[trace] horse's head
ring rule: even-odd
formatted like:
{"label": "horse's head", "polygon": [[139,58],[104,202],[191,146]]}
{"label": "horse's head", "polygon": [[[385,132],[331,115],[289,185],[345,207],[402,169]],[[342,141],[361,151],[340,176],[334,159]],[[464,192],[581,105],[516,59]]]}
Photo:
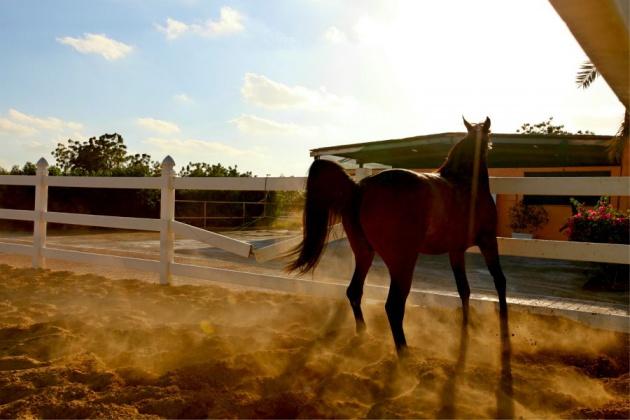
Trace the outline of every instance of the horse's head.
{"label": "horse's head", "polygon": [[467,129],[467,136],[461,141],[466,141],[472,143],[479,141],[480,143],[480,150],[486,153],[488,149],[492,149],[492,145],[489,139],[490,135],[490,128],[491,122],[488,116],[483,123],[471,124],[462,116],[463,122]]}
{"label": "horse's head", "polygon": [[471,124],[463,117],[463,122],[467,129],[467,135],[451,148],[445,162],[439,169],[442,176],[457,179],[469,179],[472,174],[476,161],[483,168],[487,168],[487,151],[491,149],[490,134],[491,120],[487,117],[484,122],[476,124]]}

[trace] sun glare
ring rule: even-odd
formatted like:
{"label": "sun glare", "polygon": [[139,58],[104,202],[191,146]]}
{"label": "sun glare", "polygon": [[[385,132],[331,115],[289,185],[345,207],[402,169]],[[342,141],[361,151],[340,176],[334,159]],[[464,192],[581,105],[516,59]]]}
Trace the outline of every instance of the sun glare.
{"label": "sun glare", "polygon": [[[395,101],[407,108],[401,111],[409,135],[447,130],[452,127],[457,115],[463,113],[478,121],[490,113],[497,122],[496,130],[512,132],[525,121],[541,119],[553,114],[574,129],[589,128],[598,132],[608,132],[624,111],[606,86],[595,86],[587,93],[574,88],[574,78],[580,63],[587,58],[547,1],[536,0],[525,2],[487,1],[481,2],[453,1],[428,2],[397,1],[379,15],[362,15],[350,30],[359,54],[378,64],[379,77],[374,79],[384,90],[397,92]],[[587,113],[580,108],[587,104],[607,115],[597,121],[590,118],[588,128],[580,116]]]}

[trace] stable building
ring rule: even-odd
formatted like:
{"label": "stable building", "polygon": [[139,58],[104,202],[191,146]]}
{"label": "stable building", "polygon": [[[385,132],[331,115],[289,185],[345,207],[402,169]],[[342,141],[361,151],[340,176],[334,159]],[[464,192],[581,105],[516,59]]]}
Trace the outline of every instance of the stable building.
{"label": "stable building", "polygon": [[[621,163],[609,154],[608,147],[612,136],[582,135],[491,134],[492,149],[488,155],[489,175],[499,177],[593,177],[622,176]],[[348,173],[354,175],[358,168],[372,168],[372,174],[387,168],[404,168],[419,172],[433,172],[443,163],[451,147],[466,135],[462,132],[449,132],[398,139],[375,141],[326,147],[310,150],[313,158],[327,158],[336,160],[347,168]],[[549,222],[536,233],[536,237],[542,239],[565,240],[566,236],[560,230],[573,213],[568,196],[542,196],[503,194],[496,196],[498,215],[498,235],[511,237],[509,210],[518,200],[523,199],[526,204],[542,205],[549,214]],[[597,197],[572,197],[588,204],[595,204]],[[611,202],[618,207],[621,203],[619,197],[612,197]]]}

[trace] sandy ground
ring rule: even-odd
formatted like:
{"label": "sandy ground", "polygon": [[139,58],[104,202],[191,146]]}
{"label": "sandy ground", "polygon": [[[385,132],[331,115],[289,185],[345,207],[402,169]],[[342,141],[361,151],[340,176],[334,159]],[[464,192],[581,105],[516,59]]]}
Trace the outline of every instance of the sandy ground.
{"label": "sandy ground", "polygon": [[113,280],[91,274],[21,268],[0,264],[0,417],[165,417],[172,418],[229,417],[252,418],[269,417],[526,417],[630,417],[629,335],[595,330],[565,319],[511,312],[509,324],[501,324],[495,312],[474,312],[469,329],[460,329],[459,312],[409,306],[405,322],[411,352],[403,361],[397,361],[382,304],[364,304],[369,332],[357,337],[347,302],[309,297],[195,285],[163,286],[138,280]]}

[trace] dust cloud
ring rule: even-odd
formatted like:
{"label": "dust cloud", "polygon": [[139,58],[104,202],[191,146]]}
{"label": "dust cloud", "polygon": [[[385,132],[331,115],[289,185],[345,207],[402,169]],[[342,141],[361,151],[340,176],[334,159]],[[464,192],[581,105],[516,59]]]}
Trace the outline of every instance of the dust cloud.
{"label": "dust cloud", "polygon": [[94,275],[45,270],[19,269],[0,264],[0,417],[61,417],[190,418],[397,417],[626,417],[630,416],[629,390],[628,335],[592,329],[566,319],[511,312],[509,323],[500,323],[496,312],[472,312],[470,327],[461,329],[459,311],[408,306],[405,324],[410,350],[404,361],[397,360],[382,304],[364,304],[368,333],[357,337],[349,305],[345,301],[211,286],[162,286],[136,280],[111,280]]}

